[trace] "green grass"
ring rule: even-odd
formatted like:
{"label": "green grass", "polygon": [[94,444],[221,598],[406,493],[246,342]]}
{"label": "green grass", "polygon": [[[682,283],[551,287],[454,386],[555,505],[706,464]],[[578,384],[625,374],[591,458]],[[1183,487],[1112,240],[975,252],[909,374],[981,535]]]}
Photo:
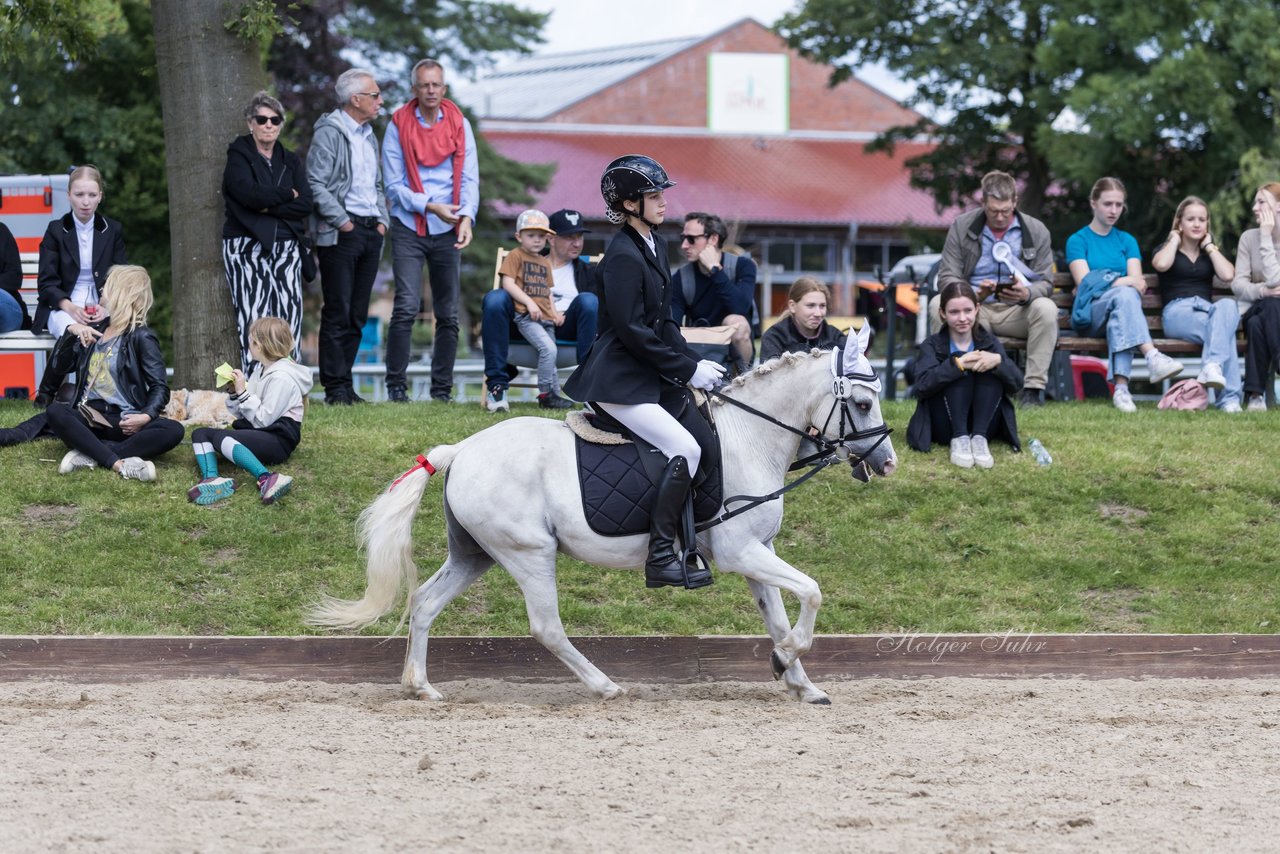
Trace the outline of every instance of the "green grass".
{"label": "green grass", "polygon": [[[1055,405],[1019,414],[1023,437],[1040,436],[1056,459],[1047,469],[997,443],[995,469],[966,471],[951,467],[942,448],[924,456],[905,447],[905,428],[913,403],[885,406],[902,465],[895,477],[857,484],[845,468],[828,470],[788,497],[786,521],[776,543],[778,554],[820,581],[825,597],[817,628],[823,633],[1012,631],[1273,632],[1280,624],[1280,587],[1275,566],[1280,544],[1275,413],[1225,416],[1215,412],[1158,412],[1148,404],[1131,417],[1098,403]],[[423,448],[460,439],[494,421],[475,404],[309,408],[302,446],[283,470],[295,476],[294,491],[276,506],[262,507],[247,476],[239,472],[240,494],[208,509],[187,503],[184,493],[196,476],[188,443],[158,461],[158,483],[125,482],[101,470],[56,475],[63,447],[53,440],[0,450],[0,634],[296,634],[308,632],[299,615],[322,591],[351,599],[363,590],[363,566],[354,544],[354,518]],[[561,611],[570,634],[760,634],[762,625],[741,578],[719,574],[715,586],[700,591],[646,590],[638,573],[603,570],[560,558]],[[528,631],[523,602],[509,575],[496,568],[446,610],[433,629],[437,634],[504,635]],[[416,553],[424,578],[445,556],[439,479],[433,479],[416,523]],[[10,426],[32,413],[27,404],[0,403],[0,425]],[[368,631],[387,633],[396,621],[389,617]],[[513,414],[538,414],[532,405],[515,405]]]}

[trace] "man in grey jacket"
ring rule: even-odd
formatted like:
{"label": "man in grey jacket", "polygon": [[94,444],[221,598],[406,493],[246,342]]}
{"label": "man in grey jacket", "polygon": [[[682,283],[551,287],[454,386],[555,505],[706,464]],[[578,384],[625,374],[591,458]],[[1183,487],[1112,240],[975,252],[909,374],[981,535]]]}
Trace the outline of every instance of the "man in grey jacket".
{"label": "man in grey jacket", "polygon": [[382,95],[371,71],[355,67],[341,74],[335,85],[340,107],[318,119],[307,159],[307,173],[314,200],[314,226],[323,300],[319,338],[320,381],[325,390],[326,404],[347,405],[364,401],[355,394],[351,372],[367,317],[372,287],[382,252],[383,239],[390,222],[384,199],[378,143],[369,123],[381,110]]}
{"label": "man in grey jacket", "polygon": [[[940,293],[949,283],[962,282],[972,285],[980,302],[979,321],[994,334],[1027,339],[1025,383],[1017,398],[1022,406],[1041,404],[1058,331],[1058,309],[1050,297],[1053,286],[1053,259],[1049,230],[1038,220],[1017,210],[1017,185],[1011,175],[995,170],[982,176],[982,208],[961,214],[951,225],[943,247],[937,284]],[[931,327],[936,331],[940,324],[937,296],[930,303]]]}

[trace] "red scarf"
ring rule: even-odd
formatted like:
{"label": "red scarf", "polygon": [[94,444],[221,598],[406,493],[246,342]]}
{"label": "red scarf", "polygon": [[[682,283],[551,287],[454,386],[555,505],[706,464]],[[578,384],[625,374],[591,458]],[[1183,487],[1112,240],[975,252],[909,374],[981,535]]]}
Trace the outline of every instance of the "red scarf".
{"label": "red scarf", "polygon": [[[397,129],[410,187],[417,193],[423,193],[424,189],[417,166],[436,167],[453,154],[453,181],[452,204],[459,204],[465,153],[465,123],[460,109],[449,99],[441,99],[443,118],[437,123],[434,116],[424,116],[428,122],[427,126],[422,125],[415,114],[416,100],[410,101],[394,112],[392,119]],[[415,213],[415,223],[418,236],[427,236],[427,225],[425,214]]]}

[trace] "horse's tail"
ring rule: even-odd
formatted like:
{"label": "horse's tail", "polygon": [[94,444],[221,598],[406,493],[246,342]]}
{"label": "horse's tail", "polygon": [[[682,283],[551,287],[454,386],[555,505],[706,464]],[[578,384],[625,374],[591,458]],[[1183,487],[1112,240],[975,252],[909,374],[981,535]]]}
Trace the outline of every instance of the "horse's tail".
{"label": "horse's tail", "polygon": [[459,445],[444,445],[432,449],[427,455],[418,457],[416,465],[398,477],[358,518],[358,536],[360,545],[367,552],[366,589],[361,599],[352,601],[325,596],[307,612],[304,619],[310,625],[329,628],[360,629],[378,620],[393,608],[402,590],[408,593],[417,587],[417,568],[412,558],[412,525],[431,473],[445,471],[455,458]]}

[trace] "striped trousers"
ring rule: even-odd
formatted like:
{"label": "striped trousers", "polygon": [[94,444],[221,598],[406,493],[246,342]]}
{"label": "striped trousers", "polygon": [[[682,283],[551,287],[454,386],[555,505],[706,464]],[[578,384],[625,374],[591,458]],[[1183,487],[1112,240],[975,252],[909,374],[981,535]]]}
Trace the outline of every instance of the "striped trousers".
{"label": "striped trousers", "polygon": [[249,328],[256,319],[270,316],[284,319],[291,328],[295,342],[293,358],[299,360],[302,334],[302,303],[301,258],[299,244],[293,240],[275,242],[271,255],[264,255],[260,244],[251,237],[223,238],[222,256],[228,284],[235,309],[241,352],[241,367],[247,374],[253,362],[249,354]]}

